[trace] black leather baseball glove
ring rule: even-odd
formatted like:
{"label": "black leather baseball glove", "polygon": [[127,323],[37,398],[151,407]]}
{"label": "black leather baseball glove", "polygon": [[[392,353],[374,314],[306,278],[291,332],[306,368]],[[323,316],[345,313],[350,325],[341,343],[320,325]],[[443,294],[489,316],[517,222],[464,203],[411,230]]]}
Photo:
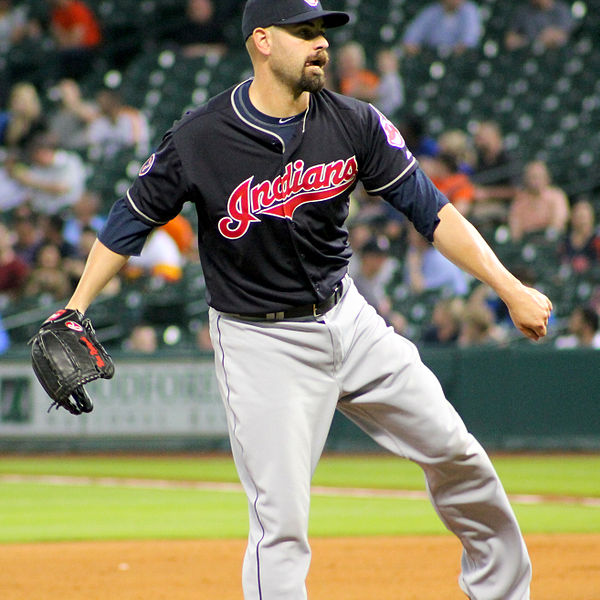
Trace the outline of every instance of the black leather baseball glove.
{"label": "black leather baseball glove", "polygon": [[39,331],[30,340],[33,369],[40,383],[53,401],[49,409],[62,407],[74,415],[91,412],[93,408],[93,403],[83,385],[99,378],[110,378],[115,374],[113,361],[97,339],[89,317],[85,319],[79,311],[63,309],[56,312],[43,323]]}

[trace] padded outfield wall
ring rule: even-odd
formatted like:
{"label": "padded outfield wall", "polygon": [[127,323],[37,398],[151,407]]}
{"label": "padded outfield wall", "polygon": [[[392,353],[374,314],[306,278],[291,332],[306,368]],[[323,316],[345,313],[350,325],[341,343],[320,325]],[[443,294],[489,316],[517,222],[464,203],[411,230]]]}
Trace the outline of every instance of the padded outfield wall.
{"label": "padded outfield wall", "polygon": [[[14,451],[65,450],[182,450],[227,448],[226,419],[218,395],[211,357],[165,355],[138,359],[116,355],[117,373],[113,380],[95,382],[88,387],[96,403],[92,414],[75,417],[62,410],[47,411],[50,402],[34,377],[26,357],[3,356],[0,360],[0,449]],[[423,360],[438,376],[448,397],[473,433],[490,450],[558,449],[563,450],[596,450],[600,448],[600,351],[558,350],[531,344],[512,348],[426,349],[422,351]],[[345,418],[336,414],[327,446],[329,450],[350,451],[368,451],[377,449],[376,445]]]}

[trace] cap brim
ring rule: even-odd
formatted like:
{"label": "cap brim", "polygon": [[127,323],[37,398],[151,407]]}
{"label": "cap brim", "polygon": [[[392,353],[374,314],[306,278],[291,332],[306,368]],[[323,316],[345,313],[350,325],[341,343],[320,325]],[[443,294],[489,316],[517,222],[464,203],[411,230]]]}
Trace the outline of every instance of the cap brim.
{"label": "cap brim", "polygon": [[275,25],[282,25],[293,24],[311,21],[321,18],[323,19],[323,23],[326,28],[333,28],[342,26],[348,23],[351,17],[346,13],[338,11],[329,11],[321,10],[319,11],[311,11],[293,17],[287,18],[272,24]]}

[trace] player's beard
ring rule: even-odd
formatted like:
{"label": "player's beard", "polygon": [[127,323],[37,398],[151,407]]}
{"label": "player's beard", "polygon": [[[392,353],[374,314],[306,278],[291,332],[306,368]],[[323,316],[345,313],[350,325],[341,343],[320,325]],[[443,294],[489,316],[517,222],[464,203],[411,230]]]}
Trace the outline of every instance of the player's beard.
{"label": "player's beard", "polygon": [[[296,90],[299,96],[299,94],[305,91],[312,93],[318,93],[324,88],[326,80],[324,70],[329,60],[328,54],[324,49],[310,58],[305,64],[299,81]],[[320,66],[320,72],[314,72],[310,64]]]}
{"label": "player's beard", "polygon": [[321,91],[325,84],[325,75],[321,73],[308,74],[305,69],[302,75],[295,90],[295,95],[299,96],[302,92],[306,91],[310,93],[317,93]]}
{"label": "player's beard", "polygon": [[[308,58],[302,67],[300,75],[296,72],[292,72],[287,62],[280,67],[274,66],[273,71],[278,79],[290,87],[294,96],[299,97],[303,92],[316,93],[322,90],[325,84],[324,68],[328,62],[328,55],[326,51],[320,51],[319,53]],[[318,71],[310,66],[311,64],[322,68]]]}

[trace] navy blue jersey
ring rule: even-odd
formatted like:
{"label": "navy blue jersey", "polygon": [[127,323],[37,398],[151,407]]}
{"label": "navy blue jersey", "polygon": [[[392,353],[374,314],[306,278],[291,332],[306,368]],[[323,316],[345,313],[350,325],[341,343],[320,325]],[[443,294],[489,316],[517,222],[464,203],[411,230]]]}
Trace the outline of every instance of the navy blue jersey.
{"label": "navy blue jersey", "polygon": [[[325,90],[311,96],[309,106],[292,137],[279,135],[276,129],[261,126],[242,108],[240,89],[246,82],[219,95],[187,115],[166,133],[157,151],[147,160],[123,201],[130,213],[149,228],[166,222],[178,214],[185,202],[192,202],[197,210],[200,256],[206,280],[209,304],[220,311],[239,313],[256,313],[277,311],[326,299],[346,272],[351,251],[345,224],[349,207],[349,195],[360,179],[369,193],[383,196],[403,212],[431,239],[443,197],[425,203],[397,192],[418,167],[396,127],[371,105]],[[111,240],[109,232],[100,237]]]}

